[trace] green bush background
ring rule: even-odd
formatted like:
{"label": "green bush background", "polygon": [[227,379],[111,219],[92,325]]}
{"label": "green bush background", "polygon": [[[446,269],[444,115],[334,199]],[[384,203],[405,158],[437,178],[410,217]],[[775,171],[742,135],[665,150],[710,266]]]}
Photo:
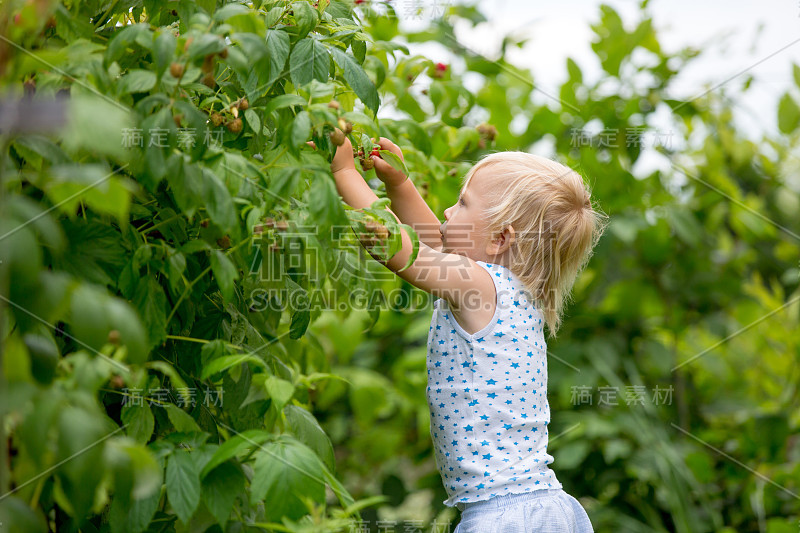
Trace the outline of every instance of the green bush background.
{"label": "green bush background", "polygon": [[[67,121],[46,131],[1,136],[0,271],[2,354],[0,521],[12,531],[347,531],[361,520],[376,532],[379,520],[422,521],[422,530],[457,521],[457,511],[441,505],[446,496],[432,457],[425,391],[425,349],[432,299],[371,264],[347,226],[359,228],[366,218],[387,221],[384,205],[362,214],[341,203],[328,169],[331,147],[326,137],[341,115],[355,124],[356,132],[393,138],[403,149],[411,176],[437,215],[454,202],[465,170],[488,151],[536,149],[581,171],[610,223],[576,289],[559,337],[549,345],[550,452],[564,489],[581,500],[597,531],[795,532],[800,520],[800,342],[797,333],[800,293],[798,146],[800,66],[776,109],[779,130],[756,139],[735,127],[736,92],[750,86],[745,76],[687,101],[671,97],[671,82],[698,50],[663,50],[645,5],[633,26],[606,5],[597,12],[592,47],[605,75],[597,85],[583,81],[580,64],[567,60],[568,79],[548,103],[536,105],[537,79],[506,61],[505,49],[522,44],[508,37],[498,58],[486,59],[454,39],[453,24],[483,21],[476,7],[454,6],[423,31],[401,34],[392,4],[278,0],[237,3],[145,1],[4,3],[1,85],[36,104],[66,90]],[[379,299],[358,310],[349,295],[377,290],[423,303],[422,308],[382,309]],[[249,100],[240,133],[206,120],[244,96]],[[437,71],[438,58],[413,56],[406,44],[441,42],[460,60]],[[668,170],[643,174],[635,164],[645,149],[659,153]],[[306,305],[320,287],[335,295],[329,311]],[[306,301],[262,297],[275,288],[305,295]],[[492,142],[475,129],[483,121],[498,128]],[[208,55],[215,83],[201,83]],[[465,74],[481,80],[474,92],[463,87]],[[669,130],[653,119],[659,110],[671,117]],[[508,128],[520,116],[528,126],[521,133]],[[171,74],[172,62],[185,67],[180,80]],[[378,108],[392,109],[391,118],[374,118]],[[121,142],[141,130],[142,144]],[[184,143],[187,128],[198,142]],[[285,221],[284,232],[268,220]]]}

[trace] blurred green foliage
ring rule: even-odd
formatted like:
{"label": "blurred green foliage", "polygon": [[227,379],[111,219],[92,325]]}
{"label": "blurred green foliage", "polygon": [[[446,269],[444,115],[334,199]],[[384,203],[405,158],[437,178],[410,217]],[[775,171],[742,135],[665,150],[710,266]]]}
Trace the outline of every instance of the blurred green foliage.
{"label": "blurred green foliage", "polygon": [[[466,67],[439,77],[425,57],[399,58],[384,86],[395,109],[409,118],[380,121],[387,132],[397,135],[433,210],[439,215],[456,200],[463,173],[483,152],[475,127],[485,121],[499,130],[490,151],[533,149],[574,167],[590,181],[596,202],[610,217],[610,226],[575,288],[574,299],[557,340],[550,343],[549,386],[553,467],[568,492],[581,499],[597,531],[676,532],[793,531],[800,521],[800,343],[796,332],[800,310],[800,198],[797,106],[800,84],[787,88],[776,112],[780,131],[756,138],[733,123],[739,79],[687,101],[674,98],[671,83],[699,50],[664,51],[645,7],[635,25],[625,24],[610,6],[601,6],[592,47],[605,74],[599,82],[587,83],[577,62],[567,59],[567,79],[555,96],[540,89],[534,74],[506,62],[505,49],[525,43],[506,39],[499,57],[486,58],[455,40],[454,25],[479,25],[484,19],[476,9],[460,5],[422,31],[403,36],[380,15],[368,19],[370,33],[414,43],[440,42]],[[428,416],[424,390],[425,335],[431,310],[388,313],[371,331],[359,335],[358,321],[342,323],[327,316],[312,326],[339,372],[353,377],[351,387],[332,382],[319,397],[318,414],[333,440],[341,468],[359,480],[365,495],[381,492],[391,497],[393,506],[426,488],[432,509],[382,513],[376,516],[448,515],[441,503],[446,497],[430,453]],[[464,89],[466,79],[481,79],[477,90]],[[800,66],[793,66],[795,81],[800,81]]]}
{"label": "blurred green foliage", "polygon": [[[432,299],[371,263],[347,227],[385,217],[381,204],[368,214],[351,211],[338,198],[327,166],[332,147],[327,134],[344,118],[360,133],[389,136],[401,146],[413,180],[437,215],[454,202],[464,173],[483,153],[502,150],[533,150],[571,165],[590,181],[594,199],[612,222],[579,280],[563,328],[549,347],[550,450],[558,478],[587,510],[597,531],[796,532],[800,518],[800,341],[796,335],[800,305],[799,67],[777,106],[778,131],[755,139],[734,122],[736,79],[687,101],[671,95],[673,81],[698,50],[663,50],[644,1],[637,23],[627,25],[610,6],[600,7],[591,46],[604,73],[600,82],[585,81],[580,64],[566,60],[567,80],[554,95],[540,87],[534,74],[507,61],[506,50],[525,43],[506,37],[497,58],[484,58],[454,38],[454,25],[480,25],[485,19],[476,7],[452,6],[425,30],[402,34],[392,4],[270,0],[253,4],[147,0],[143,2],[5,3],[2,86],[41,97],[68,89],[69,123],[62,132],[2,136],[0,234],[1,452],[10,469],[0,471],[0,522],[17,531],[347,531],[361,518],[376,532],[378,520],[456,523],[433,460],[426,396],[425,354]],[[458,60],[412,55],[413,44],[441,42]],[[328,311],[307,304],[321,287],[336,293]],[[187,127],[221,142],[184,144],[179,132]],[[144,131],[144,143],[122,147],[121,131]],[[377,288],[394,307],[387,309],[378,301],[354,302]],[[272,295],[271,290],[289,290],[300,299]],[[373,172],[364,176],[383,195]]]}

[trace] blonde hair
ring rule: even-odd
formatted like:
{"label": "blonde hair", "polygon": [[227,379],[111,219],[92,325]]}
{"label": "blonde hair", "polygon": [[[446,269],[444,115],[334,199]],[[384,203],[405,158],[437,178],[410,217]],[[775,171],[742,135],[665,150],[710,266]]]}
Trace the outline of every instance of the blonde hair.
{"label": "blonde hair", "polygon": [[554,338],[560,326],[564,306],[569,300],[571,290],[575,280],[588,261],[593,249],[604,229],[607,216],[593,208],[589,189],[580,174],[564,165],[544,157],[517,151],[508,151],[488,155],[475,164],[464,177],[463,191],[478,170],[491,171],[492,180],[485,199],[489,235],[496,235],[510,224],[515,230],[511,270],[523,283],[533,301],[540,307],[550,334]]}

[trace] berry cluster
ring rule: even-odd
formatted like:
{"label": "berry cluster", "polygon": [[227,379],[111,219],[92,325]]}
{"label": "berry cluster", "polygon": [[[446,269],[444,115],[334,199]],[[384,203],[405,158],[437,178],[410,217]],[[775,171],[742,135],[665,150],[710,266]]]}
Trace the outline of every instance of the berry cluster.
{"label": "berry cluster", "polygon": [[[345,143],[347,136],[351,134],[353,130],[353,124],[343,117],[339,117],[337,121],[337,125],[329,135],[332,143],[337,148]],[[354,147],[353,152],[353,156],[359,158],[363,170],[367,171],[374,168],[374,163],[370,156],[376,156],[380,157],[380,149],[370,144],[369,157],[365,157],[365,148],[362,146]],[[338,114],[341,108],[339,102],[335,100],[331,100],[328,104],[329,108],[335,110]]]}
{"label": "berry cluster", "polygon": [[230,105],[229,111],[232,116],[228,121],[223,114],[214,112],[210,116],[209,120],[214,127],[217,127],[223,124],[231,133],[239,133],[242,129],[242,121],[239,117],[239,110],[243,111],[249,109],[249,101],[244,96]]}
{"label": "berry cluster", "polygon": [[[265,230],[272,229],[282,232],[288,230],[289,226],[287,220],[276,220],[273,218],[267,217],[262,224],[256,224],[253,229],[253,233],[258,235],[263,234]],[[277,242],[272,242],[269,246],[269,251],[281,251],[281,245]]]}
{"label": "berry cluster", "polygon": [[495,139],[497,137],[498,131],[496,127],[490,124],[483,123],[477,126],[476,129],[480,135],[480,139],[477,146],[481,149],[484,149],[487,145],[492,143]]}
{"label": "berry cluster", "polygon": [[[347,136],[353,131],[353,124],[343,117],[339,117],[337,121],[338,127],[334,127],[334,131],[330,133],[330,140],[336,147],[341,146],[345,141]],[[338,101],[332,100],[328,103],[328,107],[338,113],[341,107]]]}
{"label": "berry cluster", "polygon": [[364,225],[367,233],[360,233],[357,235],[361,243],[366,247],[372,247],[382,242],[386,241],[389,237],[390,233],[384,225],[371,220],[364,221]]}
{"label": "berry cluster", "polygon": [[354,157],[358,157],[363,170],[368,171],[374,168],[374,161],[370,158],[373,156],[381,157],[380,154],[379,148],[373,147],[369,154],[369,157],[365,157],[365,152],[363,147],[359,147],[356,151],[355,147],[354,150],[355,152]]}
{"label": "berry cluster", "polygon": [[[216,88],[216,83],[214,75],[214,60],[216,55],[223,59],[228,58],[228,48],[224,47],[221,51],[208,54],[204,57],[203,64],[201,69],[204,74],[201,83],[212,89]],[[174,62],[170,66],[170,74],[179,81],[185,73],[185,64]],[[194,38],[189,36],[184,46],[184,52],[187,52]]]}

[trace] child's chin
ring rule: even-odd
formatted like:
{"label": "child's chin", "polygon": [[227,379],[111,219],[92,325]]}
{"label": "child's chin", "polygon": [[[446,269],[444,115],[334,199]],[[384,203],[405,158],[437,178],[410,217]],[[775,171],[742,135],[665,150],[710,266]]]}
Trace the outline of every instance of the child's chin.
{"label": "child's chin", "polygon": [[452,254],[461,255],[465,257],[469,257],[468,253],[466,251],[459,249],[453,249],[449,248],[446,246],[443,247],[443,252],[449,253]]}

